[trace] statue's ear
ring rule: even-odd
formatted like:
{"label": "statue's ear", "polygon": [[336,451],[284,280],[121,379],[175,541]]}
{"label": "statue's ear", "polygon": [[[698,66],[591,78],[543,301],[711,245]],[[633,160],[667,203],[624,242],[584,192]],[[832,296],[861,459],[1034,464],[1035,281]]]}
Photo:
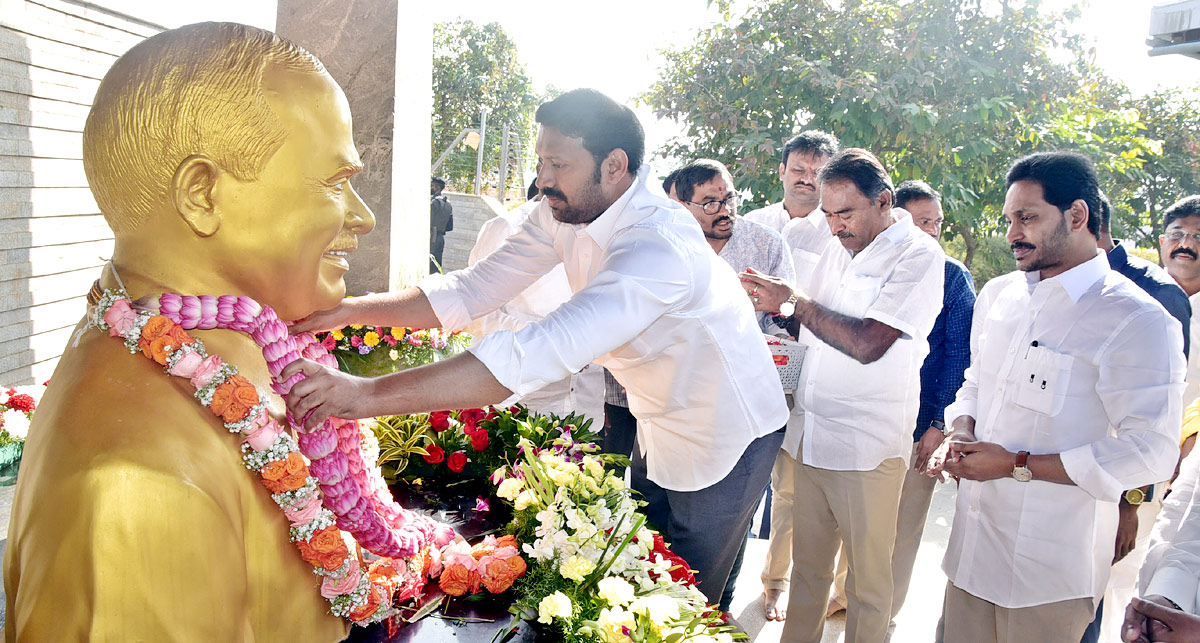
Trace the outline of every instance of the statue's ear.
{"label": "statue's ear", "polygon": [[197,236],[208,237],[216,233],[220,226],[220,216],[216,211],[213,204],[213,191],[220,171],[215,162],[204,156],[194,155],[184,160],[177,168],[171,183],[171,196],[177,213]]}

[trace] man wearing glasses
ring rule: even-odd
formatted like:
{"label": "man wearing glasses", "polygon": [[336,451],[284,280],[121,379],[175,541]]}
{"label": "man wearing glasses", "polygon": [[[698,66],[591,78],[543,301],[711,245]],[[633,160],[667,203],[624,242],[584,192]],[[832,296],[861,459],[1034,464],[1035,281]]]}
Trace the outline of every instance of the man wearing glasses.
{"label": "man wearing glasses", "polygon": [[[751,270],[764,274],[773,275],[789,283],[793,282],[795,276],[791,258],[784,240],[778,233],[766,226],[749,220],[737,220],[736,211],[738,198],[731,175],[723,164],[715,160],[701,159],[687,164],[674,174],[673,190],[676,197],[696,219],[708,243],[715,253],[739,273]],[[745,538],[743,533],[741,549],[735,561],[720,602],[721,609],[728,611],[745,547]],[[786,331],[774,323],[772,316],[764,312],[758,312],[759,327],[766,334],[785,335]],[[761,496],[767,480],[763,479],[764,486],[756,489],[747,487],[747,493],[755,498]],[[769,468],[776,458],[775,453],[769,453],[762,465]],[[752,301],[760,296],[751,292]]]}
{"label": "man wearing glasses", "polygon": [[[1200,238],[1200,195],[1193,195],[1180,200],[1165,211],[1163,216],[1164,234],[1160,237],[1161,259],[1166,270],[1188,296],[1194,313],[1200,304]],[[1189,354],[1186,380],[1187,386],[1183,398],[1185,406],[1200,396],[1200,358],[1194,354],[1199,351],[1191,350]],[[1191,345],[1195,346],[1200,333],[1197,318],[1193,315],[1190,329]]]}

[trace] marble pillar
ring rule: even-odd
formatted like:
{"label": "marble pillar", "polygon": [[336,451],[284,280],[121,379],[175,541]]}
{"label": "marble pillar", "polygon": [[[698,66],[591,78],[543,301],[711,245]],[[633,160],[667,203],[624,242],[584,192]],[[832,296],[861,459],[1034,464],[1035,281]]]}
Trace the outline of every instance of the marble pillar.
{"label": "marble pillar", "polygon": [[432,97],[432,23],[421,2],[406,4],[402,20],[396,0],[278,0],[277,33],[301,45],[319,57],[347,95],[354,123],[355,141],[366,168],[351,182],[377,218],[374,232],[360,239],[359,250],[350,257],[351,269],[346,278],[349,293],[355,295],[409,286],[427,272],[429,247],[429,193]]}

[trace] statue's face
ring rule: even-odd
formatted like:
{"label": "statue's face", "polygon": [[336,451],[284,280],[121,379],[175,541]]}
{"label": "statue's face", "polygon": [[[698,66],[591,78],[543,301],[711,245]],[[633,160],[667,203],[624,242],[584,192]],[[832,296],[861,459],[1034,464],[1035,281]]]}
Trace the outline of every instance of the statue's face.
{"label": "statue's face", "polygon": [[342,91],[328,74],[301,73],[271,66],[264,74],[263,87],[273,110],[288,133],[283,145],[266,164],[256,181],[243,182],[226,175],[213,195],[221,216],[221,256],[214,268],[244,293],[274,308],[282,319],[294,319],[335,306],[345,295],[344,275],[348,268],[348,256],[358,245],[357,237],[372,230],[376,218],[350,185],[349,179],[363,167],[353,142],[350,109]]}

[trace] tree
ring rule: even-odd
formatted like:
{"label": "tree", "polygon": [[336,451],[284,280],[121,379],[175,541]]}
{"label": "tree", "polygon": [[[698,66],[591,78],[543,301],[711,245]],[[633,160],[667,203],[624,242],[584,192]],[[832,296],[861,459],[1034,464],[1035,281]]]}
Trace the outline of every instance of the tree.
{"label": "tree", "polygon": [[[968,265],[979,247],[981,236],[995,231],[1003,195],[1003,173],[1012,160],[1049,140],[1073,147],[1090,140],[1061,128],[1074,116],[1063,117],[1064,104],[1095,118],[1082,98],[1092,73],[1078,39],[1066,31],[1074,12],[1044,13],[1038,0],[1011,0],[999,6],[980,0],[860,0],[792,2],[784,0],[758,0],[740,20],[731,19],[701,32],[688,46],[665,52],[666,64],[660,79],[642,96],[659,114],[688,124],[684,135],[670,144],[664,153],[687,158],[701,155],[730,161],[741,189],[750,189],[759,205],[780,198],[782,190],[776,175],[782,144],[800,129],[817,128],[832,132],[848,147],[863,147],[877,154],[898,180],[920,177],[942,191],[949,231],[963,238]],[[1111,137],[1112,167],[1119,172],[1138,165],[1148,146],[1136,136],[1136,126],[1118,119],[1104,122],[1123,131]],[[1051,55],[1065,49],[1067,56]]]}
{"label": "tree", "polygon": [[[479,25],[468,19],[435,24],[433,38],[433,80],[434,102],[431,160],[438,158],[464,128],[479,128],[481,107],[489,110],[485,135],[485,174],[495,169],[499,164],[502,126],[506,123],[519,135],[526,152],[532,148],[533,114],[540,100],[519,58],[516,46],[498,23]],[[447,158],[437,171],[456,189],[467,189],[474,184],[476,151],[460,144]]]}
{"label": "tree", "polygon": [[1159,91],[1140,97],[1127,99],[1127,104],[1138,112],[1140,121],[1146,127],[1144,136],[1159,144],[1158,153],[1148,156],[1138,172],[1134,172],[1113,182],[1113,192],[1110,196],[1114,203],[1114,234],[1120,234],[1142,245],[1159,249],[1159,236],[1162,232],[1162,211],[1182,197],[1200,193],[1200,91],[1189,89]]}

